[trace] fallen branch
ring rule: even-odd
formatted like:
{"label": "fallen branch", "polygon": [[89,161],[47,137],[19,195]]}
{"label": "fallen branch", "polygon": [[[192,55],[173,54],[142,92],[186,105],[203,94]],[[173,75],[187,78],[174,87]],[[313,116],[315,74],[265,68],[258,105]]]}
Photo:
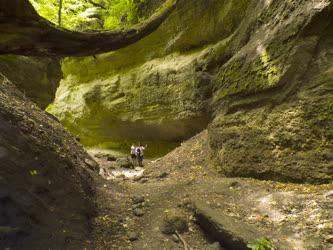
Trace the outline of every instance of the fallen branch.
{"label": "fallen branch", "polygon": [[191,249],[188,245],[186,241],[184,239],[178,232],[176,229],[175,233],[183,245],[184,246],[184,250],[191,250]]}
{"label": "fallen branch", "polygon": [[88,0],[89,3],[96,7],[102,8],[102,9],[106,10],[107,8],[101,4],[99,3],[97,3],[92,0]]}

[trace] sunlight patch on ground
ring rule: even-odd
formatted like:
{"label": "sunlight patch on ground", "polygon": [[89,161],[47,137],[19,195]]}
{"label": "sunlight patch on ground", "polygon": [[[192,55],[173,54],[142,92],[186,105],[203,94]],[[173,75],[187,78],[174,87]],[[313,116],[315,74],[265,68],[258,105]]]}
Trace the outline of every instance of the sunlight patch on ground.
{"label": "sunlight patch on ground", "polygon": [[277,202],[274,199],[272,195],[272,194],[265,196],[258,199],[258,209],[262,212],[266,213],[272,221],[276,222],[280,222],[284,220],[285,219],[285,215],[284,215],[276,209],[273,207],[275,206]]}
{"label": "sunlight patch on ground", "polygon": [[[106,174],[108,175],[106,179],[109,180],[124,177],[122,178],[126,178],[130,179],[142,176],[144,172],[144,169],[140,167],[136,167],[135,169],[128,169],[122,168],[113,170]],[[105,171],[102,167],[99,172],[104,171]],[[103,173],[99,173],[102,175],[103,175]]]}

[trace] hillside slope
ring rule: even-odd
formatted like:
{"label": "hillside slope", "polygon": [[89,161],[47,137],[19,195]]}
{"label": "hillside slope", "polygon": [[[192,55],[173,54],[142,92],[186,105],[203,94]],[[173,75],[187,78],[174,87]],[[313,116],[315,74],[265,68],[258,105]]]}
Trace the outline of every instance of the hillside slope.
{"label": "hillside slope", "polygon": [[8,249],[81,249],[83,241],[90,231],[90,219],[95,213],[94,190],[93,178],[97,165],[87,154],[79,143],[67,132],[63,129],[62,125],[30,101],[5,77],[1,75],[0,86],[0,216],[0,249]]}

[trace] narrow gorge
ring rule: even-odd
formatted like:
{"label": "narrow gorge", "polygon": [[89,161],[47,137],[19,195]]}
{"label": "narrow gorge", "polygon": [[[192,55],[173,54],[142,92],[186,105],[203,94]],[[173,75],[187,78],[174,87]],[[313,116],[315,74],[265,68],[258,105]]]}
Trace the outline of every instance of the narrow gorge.
{"label": "narrow gorge", "polygon": [[[0,249],[152,249],[215,249],[238,250],[243,249],[330,250],[333,246],[333,2],[329,0],[96,0],[0,0],[0,237]],[[136,159],[130,157],[131,145],[145,145],[143,167],[136,166]]]}

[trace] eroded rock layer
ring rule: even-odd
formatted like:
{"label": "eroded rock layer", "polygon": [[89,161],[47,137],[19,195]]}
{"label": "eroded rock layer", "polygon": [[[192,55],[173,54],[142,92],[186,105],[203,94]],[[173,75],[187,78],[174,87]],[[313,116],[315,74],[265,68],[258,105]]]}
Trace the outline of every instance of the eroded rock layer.
{"label": "eroded rock layer", "polygon": [[119,51],[88,58],[72,59],[66,59],[63,63],[63,70],[65,78],[60,85],[55,102],[48,110],[57,117],[70,129],[79,135],[85,144],[92,145],[107,141],[131,140],[135,139],[165,141],[178,141],[189,137],[206,127],[211,118],[211,111],[208,105],[212,90],[211,75],[204,72],[201,66],[206,60],[202,56],[202,47],[209,43],[215,42],[229,36],[237,27],[246,9],[248,1],[239,1],[234,4],[227,4],[223,1],[189,1],[180,1],[177,8],[171,16],[158,30],[139,42]]}
{"label": "eroded rock layer", "polygon": [[190,136],[209,125],[209,140],[213,160],[222,173],[228,176],[258,177],[265,179],[317,182],[330,182],[333,178],[332,151],[333,119],[332,92],[332,17],[332,2],[328,0],[302,1],[232,1],[202,0],[196,1],[184,0],[179,2],[176,10],[158,30],[139,42],[119,51],[88,58],[66,59],[63,64],[65,78],[60,85],[55,102],[48,110],[55,115],[72,131],[79,134],[85,144],[94,145],[109,141],[120,141],[137,139],[166,141],[178,141]]}
{"label": "eroded rock layer", "polygon": [[[240,50],[235,53],[231,50],[233,55],[230,60],[219,68],[215,80],[214,103],[217,109],[215,118],[209,128],[210,142],[216,162],[221,168],[222,172],[228,176],[237,176],[252,177],[301,182],[328,182],[333,180],[333,146],[332,142],[333,134],[333,108],[332,104],[333,62],[332,52],[333,48],[333,20],[332,3],[328,1],[304,1],[276,2],[263,1],[256,6],[257,15],[246,16],[245,21],[254,18],[252,23],[245,22],[240,25],[240,32],[236,34],[236,41],[245,34],[249,34],[247,42]],[[226,49],[228,50],[234,46],[233,39]]]}

